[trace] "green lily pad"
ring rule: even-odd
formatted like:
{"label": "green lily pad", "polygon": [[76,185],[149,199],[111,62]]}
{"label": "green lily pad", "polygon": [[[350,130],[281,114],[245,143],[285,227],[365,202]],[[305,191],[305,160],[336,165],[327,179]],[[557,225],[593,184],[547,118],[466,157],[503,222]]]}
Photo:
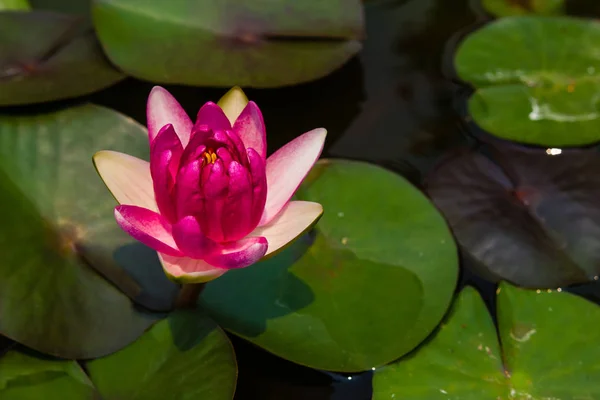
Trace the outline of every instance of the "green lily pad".
{"label": "green lily pad", "polygon": [[283,358],[314,368],[347,372],[365,370],[385,364],[412,350],[431,332],[441,319],[451,299],[457,279],[457,256],[455,244],[443,219],[426,197],[401,177],[383,169],[366,163],[343,160],[322,160],[314,167],[298,193],[299,199],[320,202],[326,211],[314,231],[304,236],[277,256],[245,269],[231,271],[218,279],[207,284],[201,296],[201,303],[222,327]]}
{"label": "green lily pad", "polygon": [[[114,285],[105,280],[97,271],[109,278],[132,298],[149,308],[168,309],[177,290],[164,276],[155,273],[162,269],[154,253],[142,258],[137,248],[141,245],[124,233],[115,223],[112,210],[116,203],[95,171],[91,159],[92,154],[99,149],[121,150],[137,156],[147,156],[147,138],[144,128],[132,120],[108,109],[91,105],[85,105],[48,114],[0,117],[0,203],[5,211],[0,228],[0,250],[3,255],[0,265],[0,333],[39,351],[65,358],[93,358],[116,351],[138,338],[158,317],[141,311]],[[131,277],[124,270],[147,270],[146,276],[161,276],[164,280],[149,282]]]}
{"label": "green lily pad", "polygon": [[124,75],[108,63],[99,46],[93,31],[82,29],[84,22],[83,18],[44,11],[32,11],[28,12],[0,12],[0,106],[38,103],[81,96],[103,89],[123,79]]}
{"label": "green lily pad", "polygon": [[454,305],[446,324],[442,324],[434,338],[410,356],[375,372],[373,400],[396,398],[425,399],[431,400],[442,399],[478,400],[483,399],[591,399],[600,397],[600,350],[597,345],[600,335],[600,307],[577,296],[566,292],[519,289],[503,282],[500,287],[497,299],[498,317],[501,347],[498,341],[492,319],[477,292],[472,288],[465,288]]}
{"label": "green lily pad", "polygon": [[212,86],[278,87],[309,81],[325,76],[342,65],[361,49],[360,40],[363,34],[363,14],[361,0],[306,0],[299,2],[275,0],[230,0],[207,2],[148,0],[97,0],[93,2],[92,11],[96,31],[108,57],[120,68],[134,77],[161,83]]}
{"label": "green lily pad", "polygon": [[472,84],[477,89],[469,101],[469,109],[475,122],[488,132],[501,138],[523,143],[555,147],[586,145],[600,141],[600,67],[597,62],[596,55],[600,41],[600,23],[591,20],[563,17],[518,16],[497,20],[468,36],[460,46],[455,57],[455,65],[460,78]]}
{"label": "green lily pad", "polygon": [[539,15],[555,15],[563,13],[565,0],[483,0],[482,4],[485,10],[498,17],[504,17],[516,15],[536,14]]}
{"label": "green lily pad", "polygon": [[28,1],[26,0],[0,0],[0,11],[18,10],[19,11],[27,11],[31,9],[31,7]]}
{"label": "green lily pad", "polygon": [[65,399],[74,400],[88,400],[94,398],[96,391],[86,375],[77,363],[73,361],[56,361],[44,359],[24,354],[17,351],[10,351],[0,359],[0,397],[4,400],[61,400]]}
{"label": "green lily pad", "polygon": [[86,363],[88,373],[104,400],[118,400],[122,399],[135,400],[194,399],[231,400],[235,391],[237,375],[236,361],[231,344],[221,329],[204,314],[197,311],[188,310],[174,312],[166,319],[157,324],[132,345],[110,356]]}

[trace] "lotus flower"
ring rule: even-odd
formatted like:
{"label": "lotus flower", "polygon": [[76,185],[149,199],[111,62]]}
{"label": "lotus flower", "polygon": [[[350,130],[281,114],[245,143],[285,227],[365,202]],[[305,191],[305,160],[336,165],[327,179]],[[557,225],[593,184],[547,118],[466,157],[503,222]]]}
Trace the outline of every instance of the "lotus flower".
{"label": "lotus flower", "polygon": [[296,138],[267,158],[266,135],[262,114],[256,104],[248,100],[239,87],[232,89],[216,104],[210,101],[201,107],[194,124],[171,93],[160,87],[153,87],[146,106],[150,149],[150,163],[126,154],[110,151],[100,151],[94,155],[94,162],[99,174],[120,205],[114,211],[116,221],[124,231],[134,238],[157,251],[166,274],[173,280],[183,283],[205,282],[214,279],[231,269],[247,267],[278,250],[299,236],[318,220],[323,211],[321,204],[304,201],[289,201],[294,193],[322,152],[326,131],[320,128],[308,132]]}

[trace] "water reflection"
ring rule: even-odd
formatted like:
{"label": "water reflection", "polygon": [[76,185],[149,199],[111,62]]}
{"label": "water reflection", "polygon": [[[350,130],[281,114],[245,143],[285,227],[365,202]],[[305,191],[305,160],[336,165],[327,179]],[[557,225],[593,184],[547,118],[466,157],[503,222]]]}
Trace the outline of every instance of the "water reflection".
{"label": "water reflection", "polygon": [[454,92],[460,87],[445,76],[441,67],[447,40],[457,31],[474,23],[477,17],[469,9],[467,1],[454,2],[427,0],[415,0],[402,3],[366,4],[367,41],[360,57],[365,71],[365,89],[367,97],[348,130],[331,148],[331,155],[372,161],[389,166],[414,180],[430,167],[436,158],[443,150],[466,140],[462,132],[460,119],[452,108]]}

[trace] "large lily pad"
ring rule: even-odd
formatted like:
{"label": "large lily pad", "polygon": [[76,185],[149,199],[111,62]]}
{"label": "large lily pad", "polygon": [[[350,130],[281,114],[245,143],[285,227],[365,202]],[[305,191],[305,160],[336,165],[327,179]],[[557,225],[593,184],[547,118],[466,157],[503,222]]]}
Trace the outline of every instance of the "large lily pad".
{"label": "large lily pad", "polygon": [[235,391],[237,375],[237,369],[233,349],[227,337],[219,327],[202,312],[190,311],[175,311],[166,319],[157,324],[132,345],[110,356],[86,363],[87,371],[104,400],[122,400],[204,399],[217,400],[231,400]]}
{"label": "large lily pad", "polygon": [[[434,202],[446,217],[458,241],[475,260],[477,266],[493,280],[504,279],[525,287],[553,288],[597,279],[600,272],[600,157],[596,151],[578,150],[563,151],[560,155],[549,155],[545,152],[504,148],[501,152],[491,152],[493,160],[476,151],[458,152],[437,167],[429,178],[428,191]],[[549,154],[559,150],[549,149]]]}
{"label": "large lily pad", "polygon": [[498,341],[493,323],[482,300],[474,289],[466,288],[462,291],[449,316],[447,324],[443,324],[433,339],[409,357],[375,372],[373,400],[391,399],[454,399],[469,400],[492,399],[591,399],[600,397],[600,350],[597,345],[600,335],[600,307],[577,296],[567,293],[525,290],[502,283],[498,296],[498,318],[501,347]]}
{"label": "large lily pad", "polygon": [[137,249],[140,245],[119,229],[114,220],[112,209],[116,203],[95,171],[91,159],[92,154],[98,149],[115,149],[144,157],[147,152],[147,137],[142,126],[113,111],[90,104],[53,113],[31,116],[0,116],[0,203],[5,211],[0,228],[0,250],[3,255],[0,265],[0,333],[39,351],[67,358],[92,358],[113,352],[135,340],[158,317],[139,312],[134,304],[112,284],[103,279],[92,267],[112,279],[130,296],[149,307],[166,309],[172,302],[174,293],[172,284],[144,289],[145,281],[129,277],[123,269],[147,270],[146,276],[154,276],[161,268],[155,255],[142,257]]}
{"label": "large lily pad", "polygon": [[583,145],[600,141],[600,71],[596,55],[600,41],[600,23],[593,20],[562,17],[519,16],[504,18],[491,23],[467,37],[457,51],[455,62],[458,75],[477,89],[469,101],[469,109],[475,122],[484,129],[501,138],[524,143],[558,147]]}
{"label": "large lily pad", "polygon": [[530,14],[545,15],[554,15],[563,13],[565,0],[483,0],[482,4],[486,11],[496,16],[501,17]]}
{"label": "large lily pad", "polygon": [[276,257],[245,269],[232,271],[218,279],[207,284],[201,296],[201,303],[224,328],[279,356],[297,363],[321,369],[344,371],[359,371],[385,364],[412,350],[432,331],[442,317],[450,301],[457,280],[457,257],[455,244],[443,219],[428,200],[403,178],[381,168],[366,163],[341,160],[323,160],[318,163],[301,188],[298,198],[320,202],[326,210],[315,231],[303,237]]}
{"label": "large lily pad", "polygon": [[135,77],[156,82],[205,86],[220,86],[273,87],[291,85],[319,78],[338,68],[361,49],[360,39],[363,33],[363,14],[360,0],[306,0],[299,2],[275,0],[234,0],[193,2],[182,0],[166,2],[162,0],[95,0],[92,9],[94,23],[101,42],[109,58],[124,71]]}
{"label": "large lily pad", "polygon": [[78,364],[73,361],[56,361],[44,359],[24,354],[17,351],[10,351],[0,359],[0,397],[4,400],[61,400],[65,399],[74,400],[88,400],[94,398],[96,392],[93,385]]}
{"label": "large lily pad", "polygon": [[82,18],[45,11],[33,11],[29,12],[0,12],[0,106],[38,103],[75,97],[101,90],[123,79],[124,75],[108,63],[99,46],[93,31],[81,29],[84,22]]}

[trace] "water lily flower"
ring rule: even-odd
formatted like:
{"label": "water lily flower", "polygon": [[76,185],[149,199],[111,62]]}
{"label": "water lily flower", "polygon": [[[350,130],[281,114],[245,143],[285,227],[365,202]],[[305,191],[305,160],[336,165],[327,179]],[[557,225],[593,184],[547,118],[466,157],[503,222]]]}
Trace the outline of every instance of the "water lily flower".
{"label": "water lily flower", "polygon": [[267,158],[266,133],[261,110],[238,88],[233,88],[216,104],[210,101],[201,107],[194,124],[176,99],[163,88],[154,86],[148,98],[147,117],[150,148],[150,163],[126,154],[104,150],[93,155],[96,169],[119,204],[114,211],[116,221],[124,231],[134,238],[157,251],[164,270],[171,279],[183,283],[205,282],[216,278],[231,269],[246,267],[275,252],[302,234],[318,220],[323,211],[321,204],[304,201],[289,201],[322,152],[327,130],[320,128],[307,132],[293,140]]}

